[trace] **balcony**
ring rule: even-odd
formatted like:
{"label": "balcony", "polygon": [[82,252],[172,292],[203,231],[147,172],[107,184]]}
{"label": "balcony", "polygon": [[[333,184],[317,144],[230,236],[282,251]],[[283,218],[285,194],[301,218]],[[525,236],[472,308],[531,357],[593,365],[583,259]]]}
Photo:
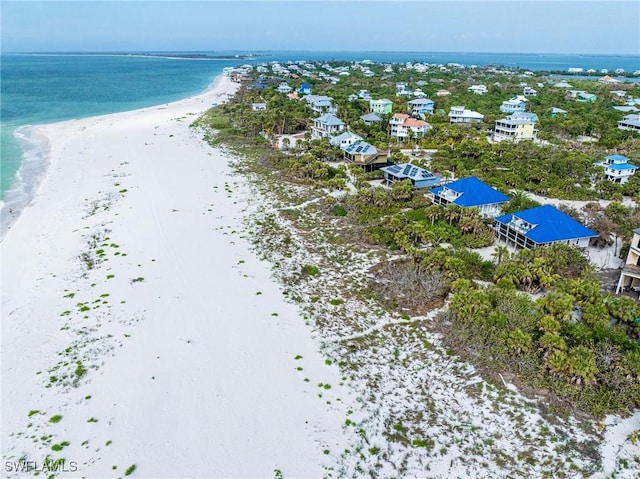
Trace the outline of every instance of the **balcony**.
{"label": "balcony", "polygon": [[635,277],[640,278],[640,266],[638,265],[629,264],[625,264],[623,268],[623,273],[626,275],[634,276]]}

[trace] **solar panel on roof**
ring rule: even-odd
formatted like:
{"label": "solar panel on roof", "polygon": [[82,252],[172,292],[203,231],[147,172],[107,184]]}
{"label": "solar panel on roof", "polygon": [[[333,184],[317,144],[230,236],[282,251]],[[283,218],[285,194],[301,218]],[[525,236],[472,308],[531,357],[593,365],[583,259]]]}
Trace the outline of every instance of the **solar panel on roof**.
{"label": "solar panel on roof", "polygon": [[406,165],[403,172],[404,175],[408,175],[411,168],[411,165]]}

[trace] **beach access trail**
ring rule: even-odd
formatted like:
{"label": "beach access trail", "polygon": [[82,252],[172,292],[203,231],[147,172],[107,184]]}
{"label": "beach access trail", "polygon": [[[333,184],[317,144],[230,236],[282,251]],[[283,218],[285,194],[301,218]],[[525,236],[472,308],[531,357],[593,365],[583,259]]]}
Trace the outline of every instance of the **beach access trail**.
{"label": "beach access trail", "polygon": [[[64,458],[70,471],[58,477],[120,477],[135,464],[134,477],[159,478],[206,477],[272,477],[280,469],[285,477],[321,477],[330,463],[329,450],[339,454],[344,416],[337,368],[326,364],[310,331],[293,305],[287,303],[267,264],[257,259],[242,224],[251,191],[242,178],[234,175],[225,152],[210,147],[190,124],[214,102],[224,102],[239,86],[222,76],[204,93],[178,102],[134,111],[32,127],[49,141],[50,168],[30,203],[1,242],[2,266],[2,460],[28,460],[39,469],[46,459]],[[4,470],[7,477],[23,477],[22,473]],[[317,384],[332,384],[330,391]]]}

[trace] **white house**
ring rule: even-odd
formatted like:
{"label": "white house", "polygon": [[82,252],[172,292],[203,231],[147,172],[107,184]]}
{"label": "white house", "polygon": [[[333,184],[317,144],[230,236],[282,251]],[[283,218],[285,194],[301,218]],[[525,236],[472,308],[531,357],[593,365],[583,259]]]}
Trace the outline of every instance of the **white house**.
{"label": "white house", "polygon": [[278,92],[283,93],[289,93],[293,91],[293,87],[289,86],[287,82],[281,82],[277,89]]}
{"label": "white house", "polygon": [[308,104],[313,111],[317,113],[331,113],[335,114],[337,110],[333,103],[333,99],[331,97],[322,95],[308,95],[304,97],[304,101]]}
{"label": "white house", "polygon": [[351,132],[345,131],[339,135],[332,137],[328,142],[333,146],[337,146],[341,148],[344,148],[352,144],[363,140],[363,138],[356,134]]}
{"label": "white house", "polygon": [[267,108],[267,104],[265,103],[252,103],[252,110],[255,111],[259,111],[266,110]]}
{"label": "white house", "polygon": [[616,154],[606,156],[604,161],[598,164],[604,167],[605,176],[611,182],[623,184],[627,182],[632,175],[637,171],[638,167],[629,163],[629,158],[623,155]]}
{"label": "white house", "polygon": [[477,112],[466,109],[462,106],[452,106],[450,111],[448,115],[450,119],[450,123],[475,123],[480,122],[484,119],[484,115]]}
{"label": "white house", "polygon": [[508,113],[521,112],[525,111],[527,99],[523,95],[519,95],[507,100],[503,101],[500,107],[500,111],[504,113]]}
{"label": "white house", "polygon": [[472,86],[468,88],[468,91],[478,95],[483,95],[488,92],[488,90],[486,86],[482,84],[478,85],[472,85]]}
{"label": "white house", "polygon": [[537,90],[534,89],[528,86],[525,86],[523,90],[523,95],[526,96],[537,96]]}
{"label": "white house", "polygon": [[334,115],[330,113],[328,113],[318,118],[314,119],[314,124],[312,128],[312,139],[320,139],[329,137],[339,133],[345,129],[345,123]]}
{"label": "white house", "polygon": [[415,138],[422,137],[431,127],[427,122],[413,118],[406,114],[397,113],[393,115],[389,122],[391,129],[391,136],[397,138],[400,142],[408,138]]}
{"label": "white house", "polygon": [[622,121],[618,121],[618,129],[625,130],[630,130],[640,132],[640,114],[631,114],[625,116]]}

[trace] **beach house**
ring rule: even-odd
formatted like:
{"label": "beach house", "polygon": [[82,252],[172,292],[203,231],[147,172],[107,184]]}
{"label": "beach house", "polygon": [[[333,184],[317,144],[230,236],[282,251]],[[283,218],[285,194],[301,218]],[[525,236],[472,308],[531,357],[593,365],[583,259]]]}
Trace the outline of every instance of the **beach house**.
{"label": "beach house", "polygon": [[537,90],[533,89],[532,87],[526,86],[525,86],[523,90],[523,95],[526,96],[537,96]]}
{"label": "beach house", "polygon": [[559,243],[564,243],[581,248],[587,247],[591,238],[596,237],[597,234],[569,216],[549,204],[511,214],[502,215],[496,218],[494,227],[497,233],[498,241],[504,241],[517,247],[530,249],[534,247]]}
{"label": "beach house", "polygon": [[640,131],[640,114],[631,114],[625,116],[622,121],[618,121],[618,129],[623,130]]}
{"label": "beach house", "polygon": [[506,118],[496,120],[494,129],[493,140],[497,142],[504,141],[513,141],[532,140],[536,139],[538,130],[534,128],[537,120],[537,115],[525,112],[512,113],[513,114]]}
{"label": "beach house", "polygon": [[268,104],[260,102],[262,103],[252,103],[252,111],[262,111],[267,109],[267,105]]}
{"label": "beach house", "polygon": [[474,85],[470,86],[467,90],[475,94],[479,95],[483,95],[487,93],[488,91],[486,85],[481,84],[479,85]]}
{"label": "beach house", "polygon": [[568,113],[567,111],[556,107],[552,107],[551,112],[551,117],[555,118],[561,115],[564,117],[566,117]]}
{"label": "beach house", "polygon": [[322,95],[308,95],[304,96],[304,100],[313,111],[321,114],[326,113],[330,113],[335,114],[337,110],[333,103],[333,99],[331,97]]}
{"label": "beach house", "polygon": [[633,235],[627,257],[617,284],[616,293],[625,292],[631,290],[638,292],[640,292],[640,228],[633,230]]}
{"label": "beach house", "polygon": [[485,116],[477,112],[466,109],[462,106],[452,106],[448,115],[450,120],[450,123],[454,124],[458,123],[461,124],[465,124],[482,122]]}
{"label": "beach house", "polygon": [[286,94],[290,93],[294,90],[293,89],[291,86],[289,86],[287,82],[281,82],[277,89],[278,92]]}
{"label": "beach house", "polygon": [[302,83],[299,89],[298,88],[298,93],[301,95],[308,95],[312,94],[312,89],[309,83]]}
{"label": "beach house", "polygon": [[433,204],[445,206],[449,204],[453,204],[463,207],[471,207],[478,208],[483,216],[488,217],[494,217],[501,213],[501,205],[509,201],[509,197],[500,192],[473,176],[458,180],[433,188],[427,196],[430,198]]}
{"label": "beach house", "polygon": [[443,181],[441,175],[436,175],[427,170],[409,163],[403,163],[384,167],[380,169],[384,174],[384,178],[387,184],[390,184],[396,181],[408,179],[416,189],[432,187]]}
{"label": "beach house", "polygon": [[440,97],[452,95],[450,91],[445,89],[441,89],[436,92],[436,96]]}
{"label": "beach house", "polygon": [[391,128],[390,135],[399,141],[403,141],[409,138],[418,138],[423,136],[431,127],[427,122],[417,119],[411,117],[407,114],[396,113],[389,121]]}
{"label": "beach house", "polygon": [[606,179],[612,182],[623,184],[627,182],[630,177],[634,175],[638,168],[638,167],[627,162],[631,161],[626,156],[618,154],[613,154],[605,157],[604,161],[596,164],[604,167],[604,172]]}
{"label": "beach house", "polygon": [[591,94],[586,92],[578,92],[576,99],[577,102],[586,103],[592,103],[596,101],[597,100],[597,96],[595,94]]}
{"label": "beach house", "polygon": [[359,141],[343,148],[342,149],[346,160],[364,168],[365,171],[373,171],[387,165],[388,159],[388,151],[384,150],[379,150],[372,145],[364,141]]}
{"label": "beach house", "polygon": [[344,148],[356,142],[364,140],[362,137],[354,133],[347,131],[344,132],[329,139],[329,143],[333,146],[337,146],[341,148]]}
{"label": "beach house", "polygon": [[425,98],[418,98],[420,99],[415,99],[408,102],[409,108],[411,113],[415,116],[420,116],[424,118],[424,115],[434,113],[434,103],[432,100]]}
{"label": "beach house", "polygon": [[391,100],[384,98],[377,100],[371,100],[369,101],[371,112],[379,114],[390,114],[392,111],[393,103]]}
{"label": "beach house", "polygon": [[327,138],[337,134],[344,130],[346,126],[344,122],[331,113],[328,113],[315,119],[312,128],[312,139],[318,139]]}
{"label": "beach house", "polygon": [[521,112],[525,111],[527,99],[523,95],[519,95],[507,100],[503,101],[500,107],[500,111],[504,113],[508,113]]}

